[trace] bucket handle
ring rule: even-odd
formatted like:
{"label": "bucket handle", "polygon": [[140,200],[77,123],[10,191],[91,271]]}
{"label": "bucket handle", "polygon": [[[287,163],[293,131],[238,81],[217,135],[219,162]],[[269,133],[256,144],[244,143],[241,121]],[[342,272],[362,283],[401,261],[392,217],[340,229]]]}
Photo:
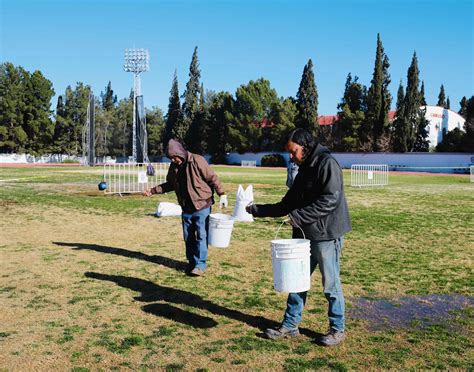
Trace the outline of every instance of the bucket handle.
{"label": "bucket handle", "polygon": [[[277,231],[275,235],[275,240],[277,240],[277,237],[280,230],[284,223],[290,225],[289,220],[290,222],[290,219],[286,219],[285,221],[284,219],[278,228]],[[303,238],[306,239],[305,236],[303,229],[299,226],[297,225],[294,227],[298,227],[301,231],[303,235]]]}

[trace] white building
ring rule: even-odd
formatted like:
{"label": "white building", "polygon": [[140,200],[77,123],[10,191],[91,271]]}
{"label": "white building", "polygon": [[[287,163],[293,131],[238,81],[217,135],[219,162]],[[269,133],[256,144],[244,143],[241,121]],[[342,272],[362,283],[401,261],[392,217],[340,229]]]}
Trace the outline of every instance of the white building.
{"label": "white building", "polygon": [[464,126],[465,120],[462,116],[455,112],[445,108],[438,106],[431,106],[427,105],[422,107],[422,110],[426,108],[426,112],[425,117],[430,123],[427,129],[428,131],[428,138],[430,142],[430,147],[434,147],[438,144],[442,142],[443,136],[446,133],[456,128],[464,131]]}

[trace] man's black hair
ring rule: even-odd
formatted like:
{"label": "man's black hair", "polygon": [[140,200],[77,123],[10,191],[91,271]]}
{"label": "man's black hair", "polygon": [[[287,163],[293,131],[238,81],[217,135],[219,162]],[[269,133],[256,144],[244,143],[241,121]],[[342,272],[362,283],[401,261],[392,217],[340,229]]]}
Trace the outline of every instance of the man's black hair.
{"label": "man's black hair", "polygon": [[290,141],[295,143],[303,147],[304,153],[305,158],[313,149],[317,144],[314,138],[309,131],[302,128],[297,128],[290,132],[287,138],[287,142]]}

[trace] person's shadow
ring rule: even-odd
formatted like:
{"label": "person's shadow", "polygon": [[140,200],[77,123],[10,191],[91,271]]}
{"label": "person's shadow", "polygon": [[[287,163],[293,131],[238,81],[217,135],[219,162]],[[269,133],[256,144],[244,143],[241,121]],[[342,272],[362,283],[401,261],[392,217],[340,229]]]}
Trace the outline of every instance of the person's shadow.
{"label": "person's shadow", "polygon": [[184,262],[175,260],[170,258],[157,255],[148,255],[144,253],[140,252],[132,251],[126,249],[106,246],[94,244],[76,243],[57,242],[53,242],[55,245],[67,247],[71,247],[75,250],[91,250],[103,253],[112,254],[121,256],[131,258],[142,260],[161,265],[174,269],[178,271],[185,271],[187,264]]}
{"label": "person's shadow", "polygon": [[[134,297],[135,300],[143,302],[150,302],[161,301],[203,309],[213,314],[222,316],[242,322],[247,324],[262,331],[267,328],[278,328],[280,324],[272,320],[259,316],[254,316],[243,313],[239,311],[226,308],[204,299],[200,296],[189,292],[173,288],[162,286],[149,281],[136,278],[118,275],[110,275],[93,272],[86,272],[84,276],[94,279],[113,282],[122,287],[141,293],[139,296]],[[212,319],[184,311],[168,304],[151,304],[142,306],[142,311],[194,326],[198,328],[208,328],[213,327],[218,324]],[[307,329],[300,328],[300,332],[305,335],[312,338],[318,338],[320,334]],[[257,336],[263,336],[262,333]]]}

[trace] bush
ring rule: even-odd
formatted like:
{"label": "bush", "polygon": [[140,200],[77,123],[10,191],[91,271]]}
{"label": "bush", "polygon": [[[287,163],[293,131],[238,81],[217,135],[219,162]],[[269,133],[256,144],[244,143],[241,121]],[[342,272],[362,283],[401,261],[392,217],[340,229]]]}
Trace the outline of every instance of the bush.
{"label": "bush", "polygon": [[274,167],[286,167],[286,162],[283,156],[279,154],[269,154],[271,155],[266,155],[262,157],[261,162],[261,166]]}

